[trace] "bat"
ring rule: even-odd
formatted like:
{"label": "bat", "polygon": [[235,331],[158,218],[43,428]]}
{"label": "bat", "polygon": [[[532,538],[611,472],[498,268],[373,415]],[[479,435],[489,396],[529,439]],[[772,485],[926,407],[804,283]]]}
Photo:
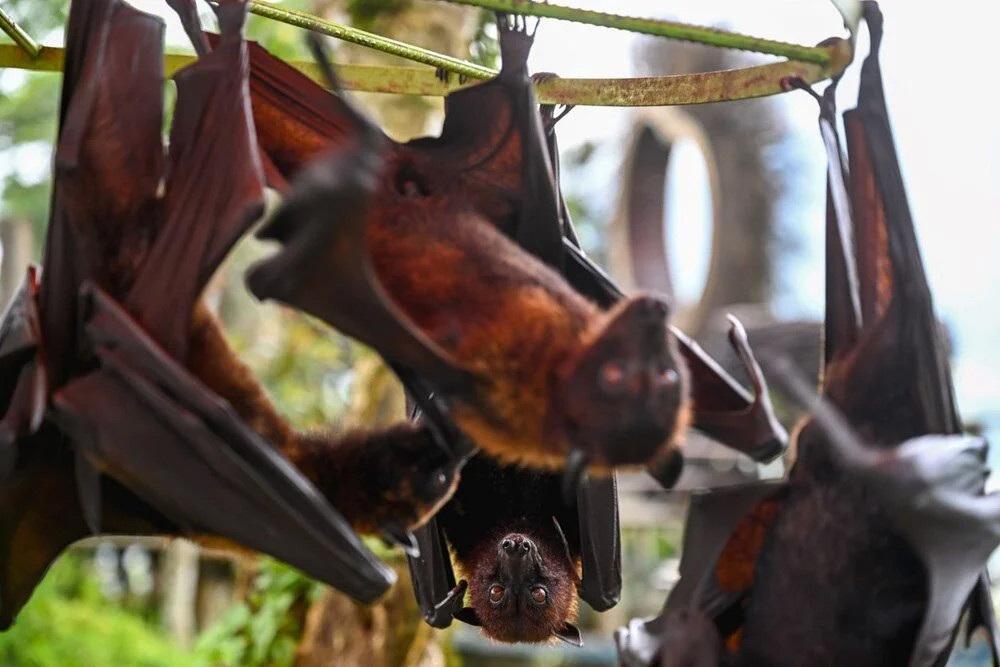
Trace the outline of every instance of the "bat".
{"label": "bat", "polygon": [[[715,622],[686,641],[710,643],[713,630],[726,639],[732,653],[696,664],[874,664],[938,665],[947,661],[962,616],[968,611],[967,633],[985,625],[994,648],[997,633],[984,572],[985,561],[998,543],[997,495],[984,495],[986,445],[983,439],[961,435],[948,361],[920,257],[887,116],[878,61],[883,19],[875,3],[865,2],[864,13],[873,45],[862,69],[857,109],[844,114],[849,163],[844,163],[836,130],[833,84],[822,97],[820,125],[829,156],[827,236],[827,330],[822,398],[816,397],[781,359],[774,362],[773,375],[812,414],[797,435],[798,458],[788,481],[761,503],[746,499],[753,509],[732,532],[712,531],[708,513],[699,514],[699,531],[709,536],[688,563],[693,580],[657,620],[635,621],[616,637],[624,664],[647,664],[657,650],[670,651],[660,640],[678,633],[668,628],[680,607]],[[730,600],[718,608],[720,589],[728,589]],[[714,555],[709,573],[696,560]],[[755,523],[757,531],[739,530]]]}
{"label": "bat", "polygon": [[[664,332],[670,308],[660,299],[642,294],[612,306],[581,297],[556,271],[573,261],[562,239],[559,198],[525,62],[532,38],[521,25],[501,17],[500,28],[504,66],[496,79],[449,95],[442,135],[401,144],[390,141],[339,95],[329,93],[261,49],[251,50],[251,94],[257,130],[271,184],[280,189],[297,181],[281,211],[259,234],[282,243],[281,251],[252,270],[247,283],[254,294],[288,303],[375,347],[387,359],[415,372],[447,406],[447,411],[473,443],[501,461],[555,469],[574,452],[593,470],[672,459],[670,445],[686,424],[686,371],[675,349],[680,336]],[[758,410],[695,352],[697,370],[710,378],[701,390],[702,422],[716,427],[774,455],[775,433],[757,427]]]}
{"label": "bat", "polygon": [[[435,388],[467,386],[475,381],[449,359],[438,340],[424,335],[429,327],[407,326],[401,309],[414,298],[400,298],[400,290],[413,288],[407,270],[430,281],[436,269],[410,270],[412,258],[397,258],[399,266],[378,266],[377,242],[398,255],[416,244],[438,264],[435,229],[401,206],[398,215],[410,228],[394,228],[394,237],[364,243],[365,215],[373,227],[390,224],[375,217],[373,202],[441,190],[443,199],[471,202],[497,228],[558,269],[564,252],[571,260],[563,267],[606,308],[622,295],[571,243],[575,236],[555,181],[547,168],[520,168],[525,155],[539,156],[541,166],[555,139],[550,122],[542,133],[522,60],[531,41],[502,21],[505,71],[495,80],[448,97],[443,136],[400,145],[389,142],[352,107],[260,49],[251,47],[251,97],[269,183],[287,191],[289,179],[298,179],[297,192],[286,204],[286,213],[263,232],[287,244],[264,278],[299,300],[293,302],[373,345],[391,359],[413,399],[427,398],[427,387],[413,389],[414,375],[436,380]],[[621,582],[617,507],[613,480],[591,478],[582,484],[561,482],[557,474],[523,470],[502,463],[510,458],[488,449],[473,460],[473,478],[462,477],[455,499],[438,516],[414,532],[420,556],[410,556],[411,579],[424,617],[435,627],[446,627],[455,618],[482,626],[490,637],[521,641],[560,638],[577,641],[571,623],[576,594],[600,611],[617,603]],[[466,547],[465,554],[501,553],[507,526],[528,520],[538,545],[552,542],[551,517],[558,515],[567,532],[565,563],[573,563],[573,580],[565,570],[557,589],[571,591],[573,599],[557,595],[560,604],[546,607],[552,613],[541,626],[526,622],[530,617],[491,615],[486,582],[471,581],[470,607],[464,607],[468,581],[456,581],[448,549],[466,531],[480,547]],[[699,419],[708,429],[760,457],[772,457],[783,448],[784,433],[774,418],[764,390],[753,403],[695,346],[682,339],[698,371],[709,378]],[[534,508],[531,515],[499,516],[475,496],[484,468],[507,495],[531,497],[512,506]],[[308,229],[302,221],[312,212],[338,209],[362,208],[361,215],[341,216],[335,229],[327,221],[315,219]],[[544,193],[545,202],[505,208],[497,203],[525,197],[515,186],[522,180],[535,180],[529,201]],[[304,163],[323,151],[330,156],[311,172],[301,173]],[[678,457],[671,457],[662,466],[668,479],[679,475]],[[405,285],[390,290],[384,274],[404,274]],[[477,568],[466,559],[460,565],[463,575]],[[443,297],[439,281],[431,285],[435,299]],[[533,280],[548,273],[536,265],[531,271]],[[365,186],[376,193],[365,199],[356,195]],[[337,286],[337,292],[323,294],[321,285]],[[550,544],[538,553],[563,553]],[[339,90],[332,74],[328,76],[330,90]],[[468,163],[475,168],[454,171],[453,166]],[[396,165],[397,175],[378,174]],[[369,251],[375,267],[361,261]],[[481,122],[497,115],[496,127]],[[259,272],[250,276],[250,285],[261,278]],[[460,435],[449,439],[462,447]],[[366,300],[355,299],[367,288]],[[562,485],[563,500],[554,492]]]}
{"label": "bat", "polygon": [[[574,624],[578,595],[597,609],[606,609],[617,602],[621,584],[617,502],[613,476],[590,479],[573,488],[573,502],[566,503],[560,474],[505,465],[483,451],[466,464],[455,496],[434,519],[415,531],[415,552],[408,557],[417,601],[430,625],[448,627],[454,618],[482,627],[487,636],[503,641],[545,641],[555,637],[577,644],[582,641]],[[425,413],[437,410],[436,402],[427,403],[430,391],[420,383],[423,377],[444,377],[438,368],[429,367],[424,359],[435,344],[415,335],[421,354],[395,357],[420,372],[415,374],[397,363],[393,366]],[[357,245],[339,251],[330,265],[357,267],[366,247]],[[270,107],[287,109],[309,97],[302,94],[289,95],[287,103],[275,97],[254,111],[259,120],[267,117]],[[360,182],[359,166],[365,159],[354,154],[340,162],[343,176]],[[453,444],[453,456],[464,458],[472,453],[457,430],[444,439]],[[448,547],[455,549],[462,571],[472,581],[456,584]],[[401,318],[391,310],[378,329],[386,330]],[[488,603],[491,588],[504,587],[503,601]],[[349,299],[360,291],[355,283],[337,297]],[[439,413],[431,421],[447,428],[451,419]],[[343,281],[363,273],[359,270],[341,269]],[[360,134],[372,142],[380,141],[376,132],[366,131]],[[359,115],[349,108],[348,122],[358,125]],[[286,260],[286,269],[303,265],[297,258]],[[272,72],[275,64],[265,59],[264,74]],[[489,225],[482,234],[502,238]],[[285,165],[284,153],[276,153],[275,164]],[[553,273],[538,265],[542,278]],[[463,604],[468,589],[470,606]],[[287,78],[275,75],[274,83]],[[264,90],[274,91],[275,83]]]}
{"label": "bat", "polygon": [[[456,493],[431,522],[417,531],[420,556],[408,559],[417,600],[428,622],[435,627],[448,627],[453,618],[481,628],[486,636],[503,642],[543,642],[555,638],[580,646],[583,641],[574,623],[579,597],[601,612],[617,603],[621,585],[618,518],[614,477],[587,478],[579,485],[575,502],[566,504],[558,475],[512,466],[502,466],[484,453],[479,453],[466,464]],[[463,578],[457,584],[447,554],[449,546]],[[611,552],[613,562],[607,562],[606,552]]]}
{"label": "bat", "polygon": [[292,433],[222,337],[218,324],[197,301],[204,285],[233,244],[262,212],[264,183],[249,106],[247,48],[242,36],[246,3],[222,1],[216,9],[222,34],[212,49],[202,37],[191,2],[172,1],[193,37],[200,59],[175,75],[178,93],[168,154],[161,145],[163,21],[116,0],[72,3],[55,160],[54,193],[44,254],[45,273],[33,268],[0,323],[0,390],[4,410],[0,431],[0,624],[8,627],[53,559],[70,543],[93,532],[220,537],[275,556],[366,603],[378,598],[394,581],[394,573],[371,554],[350,527],[379,530],[393,538],[424,519],[453,490],[455,470],[423,425],[332,439]]}
{"label": "bat", "polygon": [[[478,627],[491,639],[508,642],[542,642],[556,638],[579,646],[583,640],[574,624],[579,598],[598,611],[604,611],[618,603],[621,587],[620,542],[615,477],[584,477],[575,489],[573,500],[567,503],[560,475],[511,465],[502,465],[481,451],[465,464],[456,493],[432,520],[416,531],[420,554],[408,558],[416,599],[429,625],[448,628],[453,618]],[[449,548],[462,575],[456,584]]]}

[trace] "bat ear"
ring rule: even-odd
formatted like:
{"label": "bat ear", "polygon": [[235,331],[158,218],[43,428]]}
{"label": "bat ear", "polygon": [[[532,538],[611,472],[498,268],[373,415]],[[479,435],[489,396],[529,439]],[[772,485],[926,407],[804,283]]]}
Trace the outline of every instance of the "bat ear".
{"label": "bat ear", "polygon": [[583,642],[582,637],[579,629],[574,625],[567,622],[561,629],[555,632],[555,636],[559,639],[565,642],[578,647],[583,647]]}
{"label": "bat ear", "polygon": [[465,623],[473,626],[480,627],[482,624],[475,610],[470,607],[463,607],[454,613],[454,618]]}

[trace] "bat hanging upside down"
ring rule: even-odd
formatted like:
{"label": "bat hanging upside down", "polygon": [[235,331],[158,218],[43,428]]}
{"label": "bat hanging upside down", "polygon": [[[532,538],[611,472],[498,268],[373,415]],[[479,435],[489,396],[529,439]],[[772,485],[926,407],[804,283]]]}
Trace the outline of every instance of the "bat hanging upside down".
{"label": "bat hanging upside down", "polygon": [[[669,455],[688,422],[687,376],[667,326],[669,307],[663,299],[637,295],[606,311],[574,291],[558,273],[513,242],[540,230],[555,230],[554,248],[562,254],[557,197],[525,62],[533,38],[502,20],[500,34],[505,66],[495,80],[449,96],[442,137],[395,144],[337,94],[330,94],[260,48],[251,48],[251,98],[267,175],[278,188],[294,175],[294,187],[280,210],[258,235],[284,244],[279,253],[250,270],[248,286],[259,298],[273,298],[309,312],[375,348],[387,358],[414,371],[444,399],[456,423],[482,450],[503,461],[553,469],[578,450],[593,470],[648,463]],[[535,159],[520,161],[535,146]]]}
{"label": "bat hanging upside down", "polygon": [[202,289],[231,248],[263,211],[263,181],[249,108],[247,53],[242,31],[248,8],[241,0],[223,0],[215,6],[221,34],[211,49],[198,27],[194,0],[170,0],[192,37],[199,59],[175,75],[178,94],[167,153],[163,145],[163,21],[117,0],[76,0],[71,4],[44,274],[33,267],[0,323],[0,629],[8,626],[54,558],[69,544],[92,533],[175,534],[222,539],[271,554],[365,603],[379,598],[396,578],[361,542],[351,528],[406,539],[404,530],[420,524],[451,492],[458,466],[433,440],[427,426],[406,424],[388,430],[326,437],[295,433],[275,411],[251,374],[228,347],[214,318],[199,304]]}

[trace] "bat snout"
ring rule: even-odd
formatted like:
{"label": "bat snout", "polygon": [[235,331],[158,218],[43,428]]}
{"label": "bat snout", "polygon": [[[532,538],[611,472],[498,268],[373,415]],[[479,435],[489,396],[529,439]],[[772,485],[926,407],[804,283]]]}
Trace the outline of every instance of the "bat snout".
{"label": "bat snout", "polygon": [[533,541],[523,535],[517,534],[510,534],[501,540],[500,544],[500,548],[503,553],[510,557],[522,558],[538,551]]}

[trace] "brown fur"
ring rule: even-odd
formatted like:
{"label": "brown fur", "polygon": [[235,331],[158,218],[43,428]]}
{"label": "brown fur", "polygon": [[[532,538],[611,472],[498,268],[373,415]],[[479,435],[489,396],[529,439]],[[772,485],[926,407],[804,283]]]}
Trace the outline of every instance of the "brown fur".
{"label": "brown fur", "polygon": [[503,536],[498,533],[496,540],[484,541],[460,563],[461,570],[469,582],[469,606],[476,610],[484,634],[492,639],[503,642],[548,642],[568,623],[575,622],[578,612],[578,596],[575,584],[579,576],[579,558],[575,563],[569,561],[562,545],[552,535],[529,529],[517,533],[531,538],[538,547],[545,572],[549,604],[541,608],[509,597],[502,606],[492,605],[488,599],[489,590],[494,580],[497,567],[497,545]]}
{"label": "brown fur", "polygon": [[[561,465],[572,450],[583,450],[592,469],[647,463],[674,442],[678,425],[687,423],[686,376],[671,346],[669,366],[680,378],[668,402],[660,389],[633,391],[631,405],[613,405],[597,394],[571,390],[571,386],[597,387],[597,367],[577,368],[596,342],[609,355],[621,354],[632,367],[656,368],[660,363],[641,354],[653,345],[634,346],[626,331],[646,333],[650,318],[634,313],[627,318],[619,346],[604,339],[605,330],[633,301],[608,314],[573,290],[561,276],[511,241],[523,210],[529,172],[542,165],[527,165],[526,130],[505,87],[480,88],[485,124],[471,108],[451,99],[444,138],[368,144],[368,132],[379,133],[355,110],[261,48],[251,47],[251,98],[260,148],[281,175],[270,184],[282,186],[304,175],[291,192],[287,216],[308,216],[315,225],[283,217],[269,232],[296,261],[281,262],[280,253],[250,272],[251,289],[262,298],[279,298],[334,322],[330,284],[318,289],[329,253],[290,242],[298,233],[315,233],[338,244],[340,239],[318,233],[347,216],[366,213],[366,240],[378,279],[392,300],[436,345],[479,380],[474,389],[443,395],[456,422],[477,445],[500,460],[553,469]],[[335,161],[350,156],[369,165],[352,173],[360,181],[327,183],[337,191],[354,188],[349,197],[335,200],[350,210],[332,210],[324,178],[344,176],[339,169],[304,174],[309,163],[324,159],[324,153]],[[368,170],[374,150],[379,151],[379,182],[368,181]],[[311,276],[303,277],[303,255],[312,256]],[[660,341],[669,339],[664,316],[660,317]],[[537,220],[536,225],[556,224],[554,220]]]}
{"label": "brown fur", "polygon": [[[481,452],[467,463],[455,494],[436,517],[437,523],[447,539],[460,575],[468,581],[467,604],[478,618],[485,635],[499,641],[512,642],[546,642],[576,620],[578,602],[577,587],[580,578],[581,544],[577,508],[567,506],[562,499],[560,476],[513,466],[502,466]],[[526,537],[536,545],[541,571],[530,571],[532,576],[516,576],[501,560],[502,541],[511,534]],[[546,587],[549,597],[547,605],[540,607],[520,596],[520,606],[512,605],[513,597],[499,607],[488,602],[489,589],[495,582],[524,592],[526,586],[537,583]],[[564,544],[552,521],[557,519],[566,539]]]}
{"label": "brown fur", "polygon": [[[366,233],[375,270],[386,291],[416,325],[464,367],[485,379],[476,392],[452,397],[452,416],[475,443],[499,460],[549,468],[559,467],[573,449],[584,449],[593,467],[606,469],[618,463],[642,464],[676,442],[680,424],[687,424],[686,372],[678,367],[681,380],[677,398],[661,412],[674,420],[665,426],[657,443],[638,436],[625,443],[600,442],[586,443],[567,430],[567,406],[596,416],[608,411],[604,424],[613,429],[620,420],[597,395],[592,406],[559,404],[562,387],[582,380],[572,375],[577,361],[587,353],[619,314],[631,305],[631,300],[605,312],[573,290],[559,274],[519,248],[477,213],[448,197],[427,196],[406,194],[388,187],[398,176],[391,165],[386,171],[384,191],[392,192],[376,202]],[[680,367],[671,341],[672,366]],[[581,382],[596,386],[597,378],[590,376]],[[622,355],[636,355],[637,349],[623,349]]]}
{"label": "brown fur", "polygon": [[391,524],[402,529],[418,527],[450,496],[453,489],[438,481],[436,473],[449,463],[426,428],[407,422],[378,432],[358,430],[340,434],[296,432],[278,412],[248,367],[239,359],[225,340],[218,321],[203,304],[198,304],[193,314],[186,366],[208,386],[227,400],[241,418],[273,444],[322,492],[359,533],[377,533],[379,528]]}

